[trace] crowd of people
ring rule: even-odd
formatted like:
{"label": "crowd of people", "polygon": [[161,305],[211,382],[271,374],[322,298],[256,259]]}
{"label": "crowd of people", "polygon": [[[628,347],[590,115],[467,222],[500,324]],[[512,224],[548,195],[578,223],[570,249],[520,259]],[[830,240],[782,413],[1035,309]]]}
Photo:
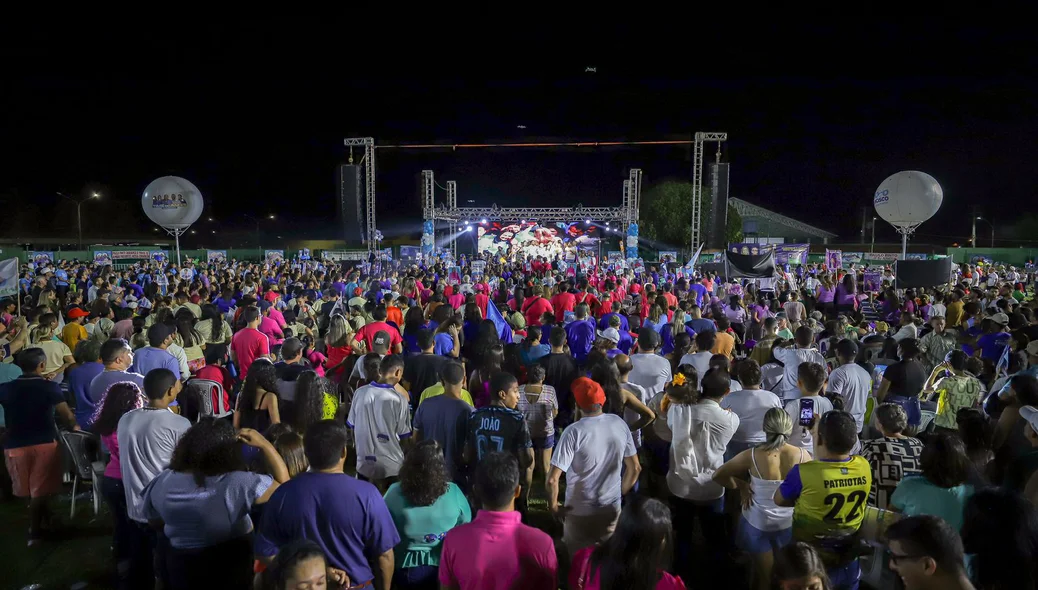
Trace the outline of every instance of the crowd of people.
{"label": "crowd of people", "polygon": [[1013,268],[964,266],[948,285],[902,290],[889,278],[875,291],[864,290],[862,271],[799,265],[784,278],[728,281],[708,273],[691,279],[668,267],[574,275],[541,258],[524,262],[485,261],[481,274],[449,279],[447,264],[392,265],[373,270],[322,261],[188,263],[184,266],[135,265],[122,271],[71,261],[25,266],[17,299],[0,301],[0,401],[8,494],[28,500],[30,548],[63,539],[50,499],[63,490],[63,439],[79,431],[104,466],[100,489],[113,521],[113,585],[123,588],[375,588],[526,589],[829,588],[1038,589],[1038,324],[1030,276]]}

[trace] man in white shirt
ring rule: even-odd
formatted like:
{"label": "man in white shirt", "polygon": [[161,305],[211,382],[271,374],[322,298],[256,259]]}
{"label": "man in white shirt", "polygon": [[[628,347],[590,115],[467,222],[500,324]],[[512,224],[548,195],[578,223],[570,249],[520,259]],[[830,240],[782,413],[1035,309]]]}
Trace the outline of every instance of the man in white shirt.
{"label": "man in white shirt", "polygon": [[639,331],[635,352],[630,355],[633,368],[628,377],[628,381],[641,387],[650,399],[665,388],[666,384],[672,379],[670,362],[665,358],[656,354],[660,344],[660,334],[651,328],[643,327]]}
{"label": "man in white shirt", "polygon": [[898,342],[910,338],[918,338],[918,329],[914,322],[915,319],[914,314],[908,313],[902,313],[900,320],[900,329],[891,337]]}
{"label": "man in white shirt", "polygon": [[383,357],[379,366],[380,380],[358,389],[355,394],[346,425],[355,431],[356,469],[358,476],[376,485],[382,493],[397,479],[404,457],[403,441],[409,440],[412,434],[408,400],[405,395],[397,391],[395,387],[402,377],[404,366],[404,358],[401,354]]}
{"label": "man in white shirt", "polygon": [[710,360],[713,355],[711,351],[716,341],[716,332],[710,331],[703,331],[696,334],[693,352],[686,354],[680,359],[679,364],[689,364],[696,368],[698,378],[697,389],[701,383],[704,376],[709,369]]}
{"label": "man in white shirt", "polygon": [[809,427],[802,424],[801,419],[802,410],[810,406],[813,417],[817,418],[834,409],[830,400],[822,396],[826,381],[826,375],[824,366],[813,362],[806,362],[799,365],[797,383],[800,393],[799,398],[785,401],[785,410],[794,422],[793,430],[788,442],[792,445],[814,453],[814,441]]}
{"label": "man in white shirt", "polygon": [[739,427],[740,419],[735,413],[722,408],[720,404],[729,391],[731,379],[727,371],[713,368],[701,380],[701,396],[697,403],[682,403],[683,400],[673,400],[668,410],[668,420],[673,434],[667,483],[672,495],[673,521],[680,524],[675,527],[675,562],[686,566],[677,568],[681,576],[691,575],[693,522],[698,519],[713,563],[723,563],[731,540],[725,531],[724,488],[712,480],[713,473],[724,463],[724,454],[729,443]]}
{"label": "man in white shirt", "polygon": [[841,366],[833,370],[829,377],[826,391],[839,394],[844,400],[844,410],[853,415],[860,435],[863,430],[867,399],[872,387],[871,375],[867,370],[854,362],[858,350],[855,342],[849,339],[841,339],[836,346],[836,354]]}
{"label": "man in white shirt", "polygon": [[784,401],[800,398],[800,391],[797,384],[799,364],[808,362],[820,364],[823,368],[827,366],[825,358],[814,347],[814,332],[808,326],[800,326],[795,332],[795,347],[773,347],[773,356],[784,365],[783,379],[777,392]]}
{"label": "man in white shirt", "polygon": [[[584,415],[581,419],[565,429],[555,448],[546,482],[549,510],[564,522],[563,540],[570,554],[605,540],[612,534],[621,510],[621,498],[633,488],[641,471],[636,449],[629,427],[620,417],[602,412],[605,401],[605,393],[599,384],[585,377],[579,377],[570,387],[577,405]],[[558,504],[559,483],[563,473],[566,473],[567,485],[564,507]]]}
{"label": "man in white shirt", "polygon": [[760,367],[756,361],[748,359],[736,362],[735,369],[744,389],[730,392],[721,402],[721,408],[734,412],[739,418],[739,427],[727,447],[724,460],[729,460],[740,452],[763,442],[767,439],[763,429],[763,419],[768,410],[782,407],[781,401],[774,393],[761,389],[762,377]]}

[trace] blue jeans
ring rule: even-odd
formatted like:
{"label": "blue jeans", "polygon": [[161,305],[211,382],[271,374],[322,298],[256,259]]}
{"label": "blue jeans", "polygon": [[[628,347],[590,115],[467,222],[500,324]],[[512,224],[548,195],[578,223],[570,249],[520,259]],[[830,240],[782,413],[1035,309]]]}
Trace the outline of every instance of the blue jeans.
{"label": "blue jeans", "polygon": [[394,577],[395,587],[401,590],[439,590],[438,573],[438,566],[418,566],[396,570]]}
{"label": "blue jeans", "polygon": [[859,586],[860,572],[861,574],[859,559],[856,558],[851,562],[847,564],[828,569],[827,572],[834,590],[858,590]]}

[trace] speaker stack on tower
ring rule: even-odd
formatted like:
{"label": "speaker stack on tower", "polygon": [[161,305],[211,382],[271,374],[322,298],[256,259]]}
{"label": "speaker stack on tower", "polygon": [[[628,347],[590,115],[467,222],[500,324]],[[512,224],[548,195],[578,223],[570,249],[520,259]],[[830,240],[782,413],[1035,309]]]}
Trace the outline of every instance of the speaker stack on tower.
{"label": "speaker stack on tower", "polygon": [[729,163],[715,163],[710,165],[711,177],[711,203],[708,215],[708,222],[706,230],[706,247],[711,248],[722,249],[726,248],[726,233],[729,190]]}
{"label": "speaker stack on tower", "polygon": [[337,194],[339,198],[339,217],[343,233],[341,238],[348,243],[364,241],[363,226],[364,212],[361,191],[361,169],[359,165],[341,164],[337,171]]}

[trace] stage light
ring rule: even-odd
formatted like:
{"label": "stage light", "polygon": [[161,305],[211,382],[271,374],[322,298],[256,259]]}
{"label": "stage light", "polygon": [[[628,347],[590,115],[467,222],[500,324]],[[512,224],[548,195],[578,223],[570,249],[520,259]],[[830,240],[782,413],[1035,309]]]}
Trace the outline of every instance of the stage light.
{"label": "stage light", "polygon": [[472,226],[470,225],[468,226],[466,226],[465,231],[468,232],[472,231]]}
{"label": "stage light", "polygon": [[606,224],[606,226],[610,226],[610,222],[607,221]]}
{"label": "stage light", "polygon": [[586,218],[585,223],[589,225],[591,224],[591,220]]}
{"label": "stage light", "polygon": [[470,222],[466,220],[467,221],[462,222],[466,225],[468,225]]}
{"label": "stage light", "polygon": [[484,219],[481,220],[481,224],[487,224],[488,222],[488,220],[484,218]]}
{"label": "stage light", "polygon": [[522,221],[521,219],[521,224],[526,224],[527,222],[527,220],[523,219]]}

